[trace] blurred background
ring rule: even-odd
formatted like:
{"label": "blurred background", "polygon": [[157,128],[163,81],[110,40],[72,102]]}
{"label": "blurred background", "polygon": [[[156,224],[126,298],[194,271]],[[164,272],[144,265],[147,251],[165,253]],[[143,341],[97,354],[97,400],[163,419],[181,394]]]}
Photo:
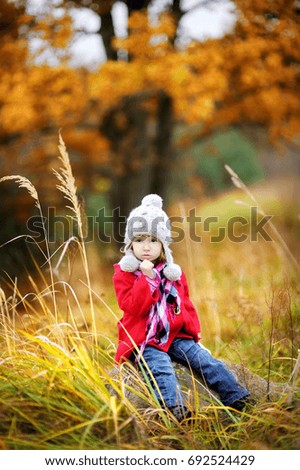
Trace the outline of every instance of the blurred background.
{"label": "blurred background", "polygon": [[[124,226],[119,222],[147,193],[156,192],[164,198],[167,210],[174,216],[185,216],[189,208],[196,207],[207,216],[239,215],[242,205],[235,205],[236,193],[231,198],[232,182],[223,165],[228,164],[251,189],[267,211],[278,216],[279,227],[289,248],[297,259],[299,250],[300,103],[299,82],[300,39],[299,34],[300,2],[295,0],[152,0],[115,1],[111,0],[0,0],[0,176],[19,174],[30,179],[38,191],[53,251],[73,234],[57,218],[68,213],[65,199],[56,188],[57,182],[52,170],[58,168],[58,135],[59,129],[69,153],[81,203],[86,215],[88,241],[94,240],[99,263],[110,266],[118,257]],[[34,217],[39,215],[30,196],[10,180],[0,184],[1,249],[0,264],[2,282],[33,272],[45,261],[36,245],[22,236],[28,233],[28,220],[37,238],[41,228]]]}

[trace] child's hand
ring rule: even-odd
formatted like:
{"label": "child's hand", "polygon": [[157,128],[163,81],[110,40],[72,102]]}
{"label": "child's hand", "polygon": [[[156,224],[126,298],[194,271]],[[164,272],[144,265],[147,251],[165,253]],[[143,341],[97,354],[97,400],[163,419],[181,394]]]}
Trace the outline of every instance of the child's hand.
{"label": "child's hand", "polygon": [[145,260],[144,259],[140,265],[140,269],[144,275],[148,276],[149,278],[153,279],[154,277],[152,269],[154,266],[154,264],[150,261],[146,259]]}

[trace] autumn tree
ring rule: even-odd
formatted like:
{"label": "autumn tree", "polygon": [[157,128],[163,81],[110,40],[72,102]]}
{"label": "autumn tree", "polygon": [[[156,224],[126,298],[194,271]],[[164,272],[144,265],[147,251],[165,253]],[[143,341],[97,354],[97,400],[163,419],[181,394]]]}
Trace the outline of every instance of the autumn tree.
{"label": "autumn tree", "polygon": [[[136,204],[141,195],[149,191],[163,192],[172,172],[174,126],[181,124],[186,130],[179,144],[188,145],[216,130],[231,126],[251,126],[266,129],[273,140],[287,139],[296,146],[299,135],[299,12],[293,0],[235,0],[237,20],[234,30],[222,38],[190,43],[183,49],[178,37],[178,26],[184,14],[182,1],[170,1],[166,10],[153,22],[149,17],[147,7],[151,2],[125,2],[129,9],[127,38],[116,38],[112,23],[112,9],[114,1],[93,1],[63,2],[59,5],[94,7],[102,21],[100,30],[109,60],[93,71],[71,68],[68,64],[68,46],[74,34],[72,20],[67,8],[58,19],[54,7],[38,18],[26,14],[26,1],[12,2],[0,0],[1,18],[8,18],[1,30],[0,57],[2,72],[0,91],[0,148],[3,174],[15,173],[16,161],[20,170],[44,188],[47,195],[54,193],[47,190],[55,184],[48,176],[56,154],[57,129],[62,128],[63,135],[74,162],[79,188],[98,186],[99,177],[105,177],[112,207],[122,206],[123,213]],[[39,37],[43,48],[51,47],[55,53],[56,64],[38,63],[27,45],[31,37]],[[117,60],[125,50],[129,60]],[[131,191],[125,190],[127,183]]]}
{"label": "autumn tree", "polygon": [[[228,75],[230,83],[230,88],[216,114],[217,123],[240,125],[246,123],[267,128],[272,140],[287,139],[294,142],[299,137],[300,125],[300,118],[299,81],[300,39],[299,30],[300,12],[295,1],[262,1],[237,0],[237,21],[235,29],[232,34],[225,36],[222,41],[224,52],[225,71]],[[211,122],[209,126],[217,124]]]}
{"label": "autumn tree", "polygon": [[[19,6],[18,28],[14,30],[19,38],[11,47],[18,47],[23,44],[21,61],[15,53],[15,65],[2,54],[4,71],[10,63],[10,74],[3,78],[1,115],[2,135],[10,139],[10,134],[25,137],[27,133],[64,126],[71,144],[73,133],[74,151],[81,151],[91,138],[96,149],[105,149],[107,145],[97,130],[105,131],[105,124],[123,96],[132,96],[133,103],[144,96],[164,93],[170,97],[175,115],[166,126],[167,132],[165,142],[168,138],[170,122],[199,123],[201,130],[196,129],[199,137],[221,126],[248,123],[267,127],[273,137],[293,138],[298,132],[299,99],[295,92],[298,86],[298,12],[294,1],[258,2],[237,1],[237,23],[233,32],[220,39],[191,44],[184,50],[178,50],[174,44],[179,22],[184,14],[181,1],[169,1],[169,10],[162,14],[156,24],[150,22],[145,8],[150,2],[125,2],[129,7],[128,37],[123,40],[114,40],[112,32],[105,33],[105,14],[110,16],[114,1],[85,2],[68,2],[68,6],[81,5],[92,8],[100,15],[102,23],[99,31],[109,36],[110,48],[115,51],[126,50],[131,62],[109,60],[95,72],[70,69],[67,65],[66,47],[72,34],[72,26],[67,13],[59,20],[48,11],[46,16],[40,19],[24,17],[24,2],[15,2],[22,5],[22,14]],[[31,34],[36,34],[57,50],[57,56],[60,60],[56,66],[32,66],[26,48],[26,40]],[[152,110],[149,117],[149,128],[155,118]],[[110,131],[109,139],[115,147],[116,141]],[[96,156],[85,157],[91,165]],[[156,116],[157,122],[162,123],[162,116]],[[1,6],[11,4],[2,0]],[[88,127],[87,138],[82,138]],[[213,0],[198,3],[210,4]]]}
{"label": "autumn tree", "polygon": [[[128,21],[131,33],[127,39],[115,41],[116,47],[125,47],[134,58],[132,64],[114,63],[107,62],[101,69],[102,74],[113,74],[118,80],[118,85],[110,98],[117,99],[128,91],[129,76],[132,83],[132,91],[147,87],[156,87],[169,93],[173,100],[177,119],[192,123],[198,122],[202,124],[201,134],[220,125],[242,124],[246,122],[264,126],[269,130],[274,137],[296,137],[299,133],[299,100],[297,91],[299,82],[299,13],[293,0],[277,2],[237,0],[237,22],[234,30],[220,39],[208,40],[201,43],[193,42],[184,51],[178,51],[172,47],[172,38],[176,29],[176,25],[171,14],[162,15],[160,24],[156,27],[150,27],[144,14],[137,13]],[[148,38],[155,36],[164,37],[161,41],[154,44]],[[127,73],[121,78],[126,68]]]}
{"label": "autumn tree", "polygon": [[[176,33],[178,18],[171,12],[162,13],[159,24],[150,24],[144,12],[135,12],[129,19],[130,35],[125,39],[114,41],[116,48],[127,50],[132,59],[130,63],[118,62],[108,62],[101,67],[101,82],[96,75],[90,77],[97,82],[95,89],[105,105],[105,97],[117,107],[124,94],[133,96],[143,90],[159,90],[169,95],[175,115],[173,121],[196,125],[192,133],[189,127],[181,142],[185,145],[203,137],[216,130],[232,126],[243,128],[253,126],[267,129],[271,138],[278,143],[283,137],[294,141],[299,132],[299,97],[297,93],[298,85],[299,47],[295,47],[295,42],[299,45],[298,25],[299,17],[294,2],[259,2],[254,3],[240,0],[237,4],[237,23],[233,32],[220,39],[208,40],[202,43],[193,42],[185,50],[176,50],[173,39]],[[109,85],[109,76],[119,85],[111,89]],[[118,154],[123,162],[123,151],[115,153],[114,159],[118,162]],[[120,144],[122,139],[116,134],[111,140]],[[126,175],[133,174],[134,170],[127,166]],[[169,151],[170,159],[168,168],[172,167],[172,151]],[[123,110],[119,109],[119,118]]]}
{"label": "autumn tree", "polygon": [[[42,21],[38,24],[34,18],[26,13],[25,5],[20,2],[11,2],[0,0],[1,33],[0,50],[1,82],[0,87],[0,138],[1,176],[9,174],[22,174],[30,178],[40,191],[43,202],[54,205],[57,201],[53,197],[55,182],[51,177],[51,168],[58,148],[53,138],[53,128],[56,133],[61,125],[75,125],[78,121],[78,116],[83,114],[87,99],[84,95],[80,73],[62,65],[52,67],[45,65],[35,66],[28,45],[28,38],[37,28],[42,36],[52,38],[51,31],[53,23]],[[19,236],[26,233],[26,224],[30,216],[35,215],[33,202],[25,190],[19,190],[14,182],[8,182],[0,184],[0,215],[3,222],[0,238],[0,245],[16,237],[15,241],[4,246],[1,252],[1,269],[8,272],[13,278],[22,267],[30,266],[31,252],[34,246],[25,242],[25,238]],[[56,34],[52,45],[63,49],[70,33],[68,17],[64,21],[64,28],[58,28],[61,34]]]}

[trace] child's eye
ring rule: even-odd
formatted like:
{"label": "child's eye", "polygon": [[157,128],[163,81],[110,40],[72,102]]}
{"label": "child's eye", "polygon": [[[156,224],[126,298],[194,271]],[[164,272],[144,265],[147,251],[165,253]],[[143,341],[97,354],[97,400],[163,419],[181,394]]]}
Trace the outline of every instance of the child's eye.
{"label": "child's eye", "polygon": [[157,242],[157,239],[155,238],[151,238],[151,242]]}

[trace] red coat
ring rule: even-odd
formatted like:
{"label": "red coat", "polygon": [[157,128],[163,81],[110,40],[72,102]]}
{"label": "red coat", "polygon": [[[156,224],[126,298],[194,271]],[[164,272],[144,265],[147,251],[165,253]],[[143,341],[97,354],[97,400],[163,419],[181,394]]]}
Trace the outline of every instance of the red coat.
{"label": "red coat", "polygon": [[[122,271],[119,265],[115,263],[114,270],[113,282],[119,307],[123,312],[123,316],[118,323],[118,346],[115,358],[116,362],[120,363],[129,358],[136,345],[140,346],[145,339],[146,335],[146,322],[151,305],[159,300],[158,288],[152,293],[148,282],[145,276],[137,277],[134,273]],[[170,329],[168,341],[164,345],[150,344],[167,352],[175,337],[190,338],[197,342],[200,340],[200,324],[197,312],[189,297],[189,291],[185,275],[183,272],[181,278],[174,283],[181,301],[181,312],[170,319]]]}

